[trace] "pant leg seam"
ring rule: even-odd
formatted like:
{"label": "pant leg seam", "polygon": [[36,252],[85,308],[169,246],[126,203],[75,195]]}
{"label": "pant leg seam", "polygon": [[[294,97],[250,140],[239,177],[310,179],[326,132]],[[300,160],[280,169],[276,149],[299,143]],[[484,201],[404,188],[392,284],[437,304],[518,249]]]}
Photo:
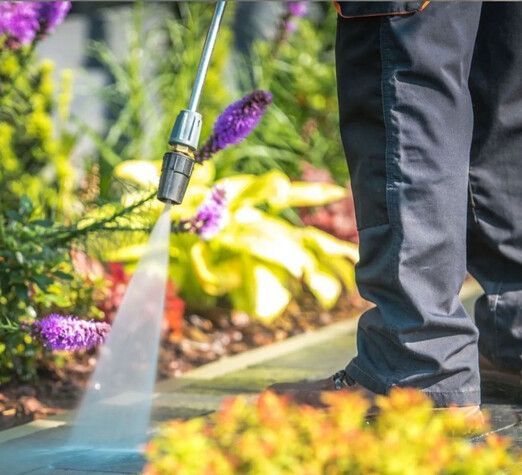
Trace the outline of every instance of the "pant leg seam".
{"label": "pant leg seam", "polygon": [[381,52],[380,56],[381,62],[381,101],[383,116],[383,122],[385,130],[385,151],[386,187],[386,196],[388,219],[392,233],[392,244],[395,248],[393,262],[390,262],[390,266],[392,277],[395,283],[399,285],[399,278],[398,271],[400,262],[399,258],[401,245],[399,219],[398,188],[396,183],[401,181],[401,175],[399,167],[396,164],[396,151],[398,147],[396,143],[398,139],[399,133],[393,134],[393,123],[391,116],[393,97],[393,92],[390,86],[392,80],[393,70],[388,60],[391,50],[386,44],[385,29],[388,19],[384,16],[379,23],[379,45]]}

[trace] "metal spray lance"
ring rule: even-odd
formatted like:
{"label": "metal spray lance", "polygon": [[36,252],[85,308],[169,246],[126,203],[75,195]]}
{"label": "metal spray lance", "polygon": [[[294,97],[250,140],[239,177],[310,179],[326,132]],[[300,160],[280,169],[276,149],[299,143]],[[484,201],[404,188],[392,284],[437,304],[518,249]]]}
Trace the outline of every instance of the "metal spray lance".
{"label": "metal spray lance", "polygon": [[217,2],[203,48],[191,95],[187,109],[180,112],[176,119],[169,138],[169,151],[164,155],[162,169],[157,196],[159,200],[168,204],[181,204],[184,196],[195,164],[194,155],[198,146],[201,130],[202,118],[197,109],[210,60],[225,7],[227,2],[223,0]]}

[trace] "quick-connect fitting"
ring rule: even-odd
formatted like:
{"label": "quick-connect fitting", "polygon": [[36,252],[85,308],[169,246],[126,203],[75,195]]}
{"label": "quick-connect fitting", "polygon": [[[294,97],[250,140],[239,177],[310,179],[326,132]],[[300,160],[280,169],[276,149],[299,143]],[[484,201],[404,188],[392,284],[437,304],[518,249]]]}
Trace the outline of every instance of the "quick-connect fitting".
{"label": "quick-connect fitting", "polygon": [[193,151],[197,149],[201,132],[202,116],[197,112],[189,110],[182,110],[177,117],[171,132],[169,140],[169,144],[172,146],[180,145],[184,145],[188,147]]}

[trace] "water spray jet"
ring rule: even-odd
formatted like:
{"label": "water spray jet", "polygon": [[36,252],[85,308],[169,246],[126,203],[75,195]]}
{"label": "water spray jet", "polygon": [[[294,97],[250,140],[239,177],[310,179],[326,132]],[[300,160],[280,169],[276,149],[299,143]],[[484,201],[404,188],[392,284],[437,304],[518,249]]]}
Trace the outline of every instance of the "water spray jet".
{"label": "water spray jet", "polygon": [[106,342],[100,350],[99,360],[73,425],[69,446],[78,449],[101,449],[133,450],[145,442],[150,421],[161,327],[164,313],[165,290],[167,282],[170,228],[170,206],[182,203],[195,162],[194,156],[198,146],[202,120],[197,108],[226,2],[218,0],[205,41],[188,108],[179,114],[172,129],[169,141],[170,151],[165,154],[157,196],[159,200],[165,203],[165,207],[153,230],[143,256],[131,280]]}

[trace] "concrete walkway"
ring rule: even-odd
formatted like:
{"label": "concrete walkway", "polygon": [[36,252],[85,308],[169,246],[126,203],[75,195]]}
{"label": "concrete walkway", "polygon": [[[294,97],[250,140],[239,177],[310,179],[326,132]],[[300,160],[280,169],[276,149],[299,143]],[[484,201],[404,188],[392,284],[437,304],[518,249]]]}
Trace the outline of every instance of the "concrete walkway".
{"label": "concrete walkway", "polygon": [[[153,414],[153,428],[163,421],[175,418],[189,418],[203,416],[217,409],[224,397],[241,393],[254,393],[277,381],[324,377],[343,367],[355,353],[355,331],[356,320],[334,324],[313,333],[300,335],[282,342],[222,360],[199,368],[178,379],[165,381],[157,384]],[[66,452],[62,448],[67,438],[69,415],[34,422],[0,433],[0,474],[13,475],[72,474],[130,474],[139,473],[143,465],[143,460],[139,454],[102,451]],[[522,413],[519,407],[489,401],[484,407],[491,412],[494,429],[515,439],[518,444],[522,444],[522,429],[519,423]],[[472,286],[465,289],[463,299],[469,308],[477,294],[477,288]]]}

